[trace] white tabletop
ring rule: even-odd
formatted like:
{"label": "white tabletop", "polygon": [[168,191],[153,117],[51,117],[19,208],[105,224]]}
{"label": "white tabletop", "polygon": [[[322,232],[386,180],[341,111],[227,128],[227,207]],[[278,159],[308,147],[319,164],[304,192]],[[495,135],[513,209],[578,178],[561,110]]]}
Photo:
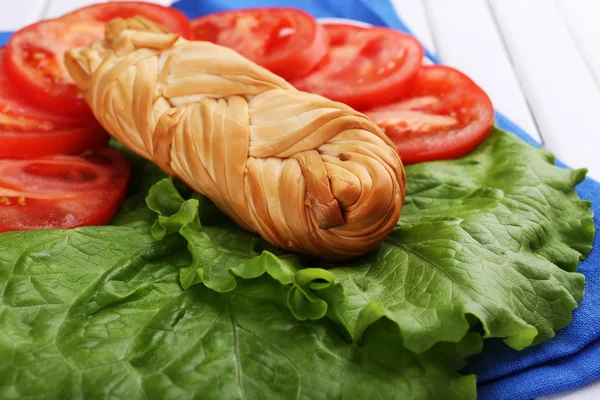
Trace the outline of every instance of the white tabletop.
{"label": "white tabletop", "polygon": [[[587,167],[591,176],[600,180],[600,158],[596,153],[600,147],[600,126],[593,117],[600,115],[600,24],[600,0],[392,0],[399,15],[430,50],[439,55],[443,61],[464,71],[486,90],[497,108],[572,167]],[[95,0],[3,0],[0,4],[0,31],[12,31],[43,18],[55,17],[78,7],[99,2]],[[600,381],[572,392],[548,396],[543,399],[588,400],[600,398]],[[155,3],[169,5],[173,0],[149,0]]]}

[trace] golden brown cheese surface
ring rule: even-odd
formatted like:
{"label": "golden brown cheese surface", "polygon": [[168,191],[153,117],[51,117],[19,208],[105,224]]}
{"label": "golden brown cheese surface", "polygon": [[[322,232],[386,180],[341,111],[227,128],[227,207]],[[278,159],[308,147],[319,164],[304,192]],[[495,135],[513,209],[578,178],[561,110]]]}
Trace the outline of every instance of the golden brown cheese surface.
{"label": "golden brown cheese surface", "polygon": [[376,248],[396,224],[404,201],[405,172],[392,143],[372,121],[344,104],[334,102],[320,96],[297,91],[287,82],[231,50],[206,42],[186,41],[143,19],[137,17],[129,20],[114,20],[107,27],[107,40],[98,43],[90,49],[73,49],[66,56],[66,64],[100,123],[114,136],[131,149],[211,199],[219,208],[245,229],[259,233],[267,241],[286,250],[310,254],[323,259],[340,260],[355,257]]}

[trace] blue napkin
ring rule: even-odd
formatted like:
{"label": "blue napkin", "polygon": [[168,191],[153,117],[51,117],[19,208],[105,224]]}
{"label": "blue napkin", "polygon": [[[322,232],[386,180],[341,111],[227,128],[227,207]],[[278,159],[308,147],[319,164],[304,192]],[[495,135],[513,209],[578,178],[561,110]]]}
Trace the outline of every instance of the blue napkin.
{"label": "blue napkin", "polygon": [[7,43],[9,38],[11,34],[10,32],[0,32],[0,46],[3,46]]}
{"label": "blue napkin", "polygon": [[[539,345],[520,352],[512,350],[499,340],[487,340],[483,353],[472,360],[465,373],[475,373],[478,377],[478,397],[483,400],[504,399],[516,400],[533,398],[579,387],[600,377],[600,310],[593,307],[600,302],[600,272],[596,266],[600,264],[600,253],[595,249],[580,265],[578,270],[586,276],[586,293],[570,324],[558,332],[555,338]],[[294,0],[294,7],[302,8],[317,17],[332,17],[352,19],[409,32],[406,26],[399,19],[389,0]],[[173,5],[192,18],[209,13],[237,8],[269,6],[288,6],[293,3],[288,0],[180,0]],[[592,207],[596,229],[600,232],[599,222],[596,216],[600,216],[600,183],[588,178],[578,186],[577,190],[582,199],[594,200]],[[497,125],[502,129],[513,132],[525,141],[535,146],[540,145],[506,117],[496,113]],[[0,45],[5,44],[10,34],[0,32]],[[594,248],[600,248],[600,233],[594,241]],[[428,58],[440,62],[434,54],[427,52]]]}

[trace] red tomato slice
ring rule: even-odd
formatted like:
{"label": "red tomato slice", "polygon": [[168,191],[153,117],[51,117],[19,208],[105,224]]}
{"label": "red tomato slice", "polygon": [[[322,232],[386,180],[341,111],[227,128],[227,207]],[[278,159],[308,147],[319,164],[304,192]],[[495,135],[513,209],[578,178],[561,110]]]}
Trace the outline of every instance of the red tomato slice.
{"label": "red tomato slice", "polygon": [[195,40],[209,41],[235,50],[242,55],[286,79],[294,79],[305,75],[317,65],[327,52],[328,45],[325,31],[311,15],[301,10],[290,8],[259,8],[216,13],[201,17],[192,21],[193,36]]}
{"label": "red tomato slice", "polygon": [[421,71],[414,87],[410,92],[403,95],[400,100],[392,104],[369,110],[364,113],[380,126],[395,144],[399,154],[405,164],[460,157],[472,150],[486,138],[493,123],[494,111],[491,101],[485,92],[467,76],[452,68],[444,66],[424,66]]}
{"label": "red tomato slice", "polygon": [[76,15],[96,26],[100,31],[100,37],[104,36],[104,24],[115,18],[129,18],[137,15],[145,17],[161,25],[169,30],[186,38],[190,38],[192,34],[190,22],[183,12],[171,7],[166,7],[151,3],[134,1],[118,1],[118,2],[94,4],[74,11],[66,15]]}
{"label": "red tomato slice", "polygon": [[385,104],[398,98],[413,82],[418,73],[424,53],[423,46],[411,36],[397,31],[385,28],[366,28],[349,25],[325,24],[330,41],[330,49],[327,55],[312,73],[300,79],[290,82],[300,90],[320,94],[333,100],[343,102],[357,109],[363,109]]}
{"label": "red tomato slice", "polygon": [[27,103],[21,96],[21,90],[10,83],[4,69],[4,61],[5,49],[0,47],[0,158],[31,158],[60,153],[80,153],[85,150],[105,145],[109,136],[93,118],[77,118],[62,116],[42,110]]}
{"label": "red tomato slice", "polygon": [[93,5],[76,11],[58,19],[43,21],[24,28],[14,34],[9,41],[6,59],[6,68],[9,75],[28,97],[31,102],[46,109],[65,114],[89,115],[91,112],[66,69],[63,60],[63,53],[70,48],[89,46],[104,36],[104,24],[115,16],[124,18],[140,15],[147,17],[184,36],[189,36],[190,32],[189,22],[183,13],[177,10],[152,4],[135,2],[120,2]]}
{"label": "red tomato slice", "polygon": [[104,148],[78,156],[53,156],[31,160],[0,160],[0,232],[20,230],[55,228],[71,228],[87,225],[105,225],[113,217],[125,197],[130,170],[129,161],[126,156],[114,149]]}

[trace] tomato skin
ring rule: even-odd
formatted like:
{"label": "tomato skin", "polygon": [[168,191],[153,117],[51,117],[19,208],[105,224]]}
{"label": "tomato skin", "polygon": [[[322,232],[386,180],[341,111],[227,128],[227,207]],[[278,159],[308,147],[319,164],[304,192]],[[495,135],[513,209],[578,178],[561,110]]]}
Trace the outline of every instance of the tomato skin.
{"label": "tomato skin", "polygon": [[102,3],[83,8],[57,19],[42,21],[24,28],[12,35],[7,45],[6,70],[12,81],[22,89],[32,103],[42,108],[63,114],[91,116],[91,112],[63,64],[63,53],[69,49],[77,47],[87,47],[104,37],[104,26],[111,18],[141,15],[158,22],[186,37],[190,36],[191,32],[188,19],[179,10],[152,4],[137,2],[120,2],[118,3]]}
{"label": "tomato skin", "polygon": [[240,54],[286,79],[294,79],[305,75],[311,71],[327,53],[328,47],[327,35],[324,28],[309,14],[299,9],[289,8],[266,7],[268,8],[254,8],[214,13],[192,20],[193,39],[209,41],[235,50]]}
{"label": "tomato skin", "polygon": [[76,154],[88,150],[102,147],[106,145],[109,139],[109,135],[99,127],[97,131],[90,131],[90,128],[68,128],[60,130],[50,131],[31,131],[27,132],[3,131],[0,132],[0,159],[4,158],[9,159],[25,159],[36,158],[56,154]]}
{"label": "tomato skin", "polygon": [[356,109],[362,110],[389,103],[397,98],[412,85],[419,71],[424,53],[422,45],[410,35],[390,29],[377,27],[367,28],[353,25],[333,24],[324,24],[330,43],[330,50],[325,57],[309,75],[291,82],[297,89],[322,95],[335,101],[343,102]]}
{"label": "tomato skin", "polygon": [[183,12],[171,7],[166,7],[159,5],[145,2],[133,1],[121,1],[117,2],[93,4],[73,11],[66,15],[77,16],[85,20],[91,19],[105,24],[114,18],[129,18],[138,15],[145,17],[161,25],[171,31],[187,39],[191,38],[192,32],[190,22]]}
{"label": "tomato skin", "polygon": [[22,98],[21,90],[13,85],[9,80],[4,69],[4,61],[5,49],[0,47],[0,158],[31,158],[60,153],[80,153],[87,149],[105,146],[108,140],[108,135],[99,124],[93,118],[75,118],[48,112],[32,105]]}
{"label": "tomato skin", "polygon": [[104,225],[110,221],[125,198],[130,171],[129,160],[125,155],[112,148],[103,148],[77,156],[58,155],[31,160],[0,160],[0,232],[19,230],[66,228],[91,225]]}
{"label": "tomato skin", "polygon": [[486,138],[492,126],[494,118],[494,110],[491,101],[485,92],[474,82],[460,71],[446,66],[423,66],[412,90],[405,94],[394,103],[366,111],[364,113],[381,127],[396,146],[404,164],[457,158],[471,151]]}

